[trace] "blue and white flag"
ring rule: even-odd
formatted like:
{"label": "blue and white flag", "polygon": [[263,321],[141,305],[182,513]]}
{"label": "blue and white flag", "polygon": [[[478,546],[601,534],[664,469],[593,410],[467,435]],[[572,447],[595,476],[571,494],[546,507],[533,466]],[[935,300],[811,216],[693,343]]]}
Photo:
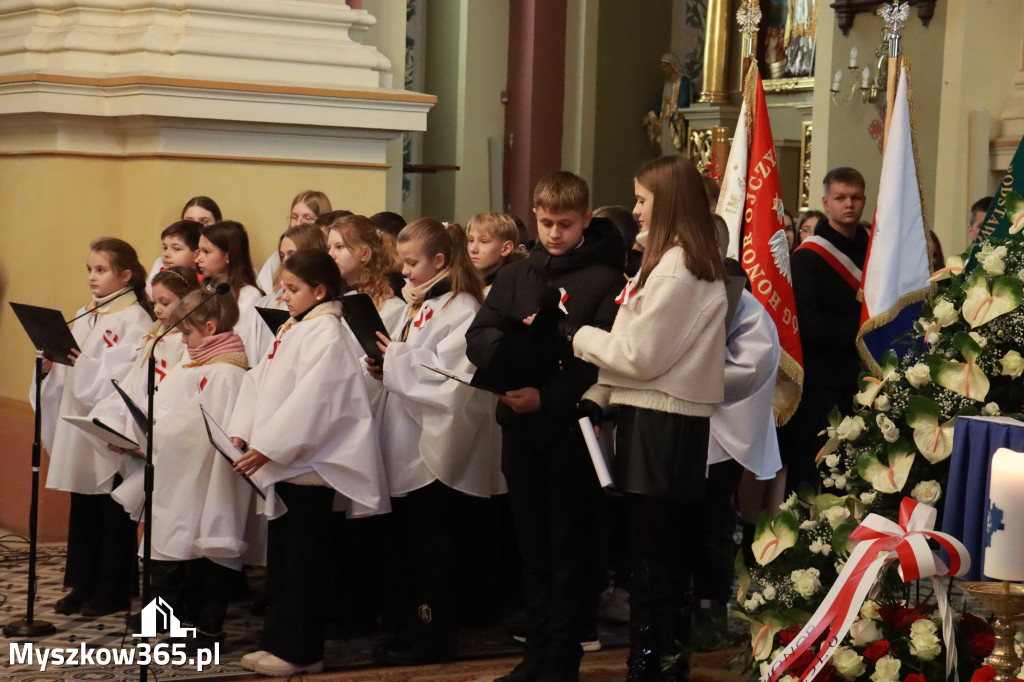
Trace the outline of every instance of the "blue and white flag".
{"label": "blue and white flag", "polygon": [[874,223],[862,280],[863,303],[860,328],[857,338],[858,351],[862,360],[873,373],[880,373],[880,360],[888,349],[895,348],[901,354],[897,341],[912,328],[931,289],[927,236],[923,216],[913,137],[908,76],[901,59],[898,85],[884,154]]}

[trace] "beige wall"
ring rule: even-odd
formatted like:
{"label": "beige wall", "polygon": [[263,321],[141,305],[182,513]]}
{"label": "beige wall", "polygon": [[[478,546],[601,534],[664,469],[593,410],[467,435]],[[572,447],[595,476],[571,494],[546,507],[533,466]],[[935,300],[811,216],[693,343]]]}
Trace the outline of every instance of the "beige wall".
{"label": "beige wall", "polygon": [[[982,195],[972,195],[969,186],[968,114],[973,110],[983,109],[991,113],[993,125],[988,137],[997,134],[999,115],[1011,96],[1013,78],[1022,67],[1020,58],[1024,33],[1024,11],[1019,0],[972,0],[971,3],[951,3],[947,10],[945,45],[944,82],[938,123],[942,144],[938,147],[937,162],[939,170],[935,185],[937,228],[948,254],[961,251],[966,245],[965,226],[970,205]],[[1001,177],[1001,173],[988,173],[983,192],[992,193]]]}
{"label": "beige wall", "polygon": [[600,0],[599,5],[593,165],[593,175],[590,179],[593,205],[618,204],[633,206],[632,177],[639,167],[655,157],[640,122],[645,113],[660,101],[663,79],[659,66],[660,56],[671,48],[672,0],[648,0],[639,10],[636,5],[615,0]]}
{"label": "beige wall", "polygon": [[427,7],[426,64],[426,91],[438,96],[438,103],[429,114],[427,131],[424,136],[423,159],[424,164],[458,165],[460,170],[423,175],[423,214],[443,220],[454,220],[464,224],[475,213],[490,211],[488,137],[504,135],[504,106],[501,101],[501,92],[505,89],[507,72],[509,8],[508,0],[499,0],[483,3],[466,0],[438,0]]}
{"label": "beige wall", "polygon": [[[117,158],[27,156],[0,158],[0,206],[4,207],[5,227],[0,233],[0,265],[8,280],[7,300],[61,308],[68,317],[89,299],[84,267],[90,240],[106,235],[120,237],[135,245],[147,269],[159,254],[159,231],[178,218],[184,201],[197,194],[207,194],[217,201],[227,218],[237,219],[249,228],[257,268],[276,246],[276,239],[286,226],[289,204],[296,192],[313,187],[325,191],[335,205],[370,214],[384,206],[385,171],[298,165],[163,159],[125,161]],[[0,313],[0,344],[6,351],[0,355],[0,396],[21,400],[27,399],[33,354],[28,338],[8,309]]]}

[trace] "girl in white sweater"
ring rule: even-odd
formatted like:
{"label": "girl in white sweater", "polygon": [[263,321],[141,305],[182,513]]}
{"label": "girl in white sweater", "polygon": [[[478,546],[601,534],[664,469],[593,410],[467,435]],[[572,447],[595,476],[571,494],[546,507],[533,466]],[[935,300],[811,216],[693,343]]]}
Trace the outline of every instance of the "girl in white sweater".
{"label": "girl in white sweater", "polygon": [[[686,680],[690,605],[683,602],[692,573],[691,553],[683,544],[698,518],[703,495],[711,410],[723,397],[725,351],[726,277],[700,175],[690,161],[674,156],[655,159],[635,175],[636,214],[646,246],[639,274],[628,282],[617,300],[620,306],[611,332],[586,325],[571,335],[574,354],[600,368],[598,383],[585,395],[580,408],[597,418],[610,404],[618,407],[616,486],[625,493],[633,566],[631,582],[631,652],[628,662],[630,680]],[[664,656],[677,657],[669,669],[660,668]]]}

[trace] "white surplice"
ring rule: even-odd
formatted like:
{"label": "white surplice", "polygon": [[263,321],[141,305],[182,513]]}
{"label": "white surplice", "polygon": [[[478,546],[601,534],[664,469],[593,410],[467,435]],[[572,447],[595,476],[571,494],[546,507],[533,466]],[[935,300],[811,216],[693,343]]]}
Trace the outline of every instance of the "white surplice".
{"label": "white surplice", "polygon": [[774,323],[763,306],[747,291],[743,290],[727,335],[727,351],[725,369],[725,400],[714,407],[710,420],[710,433],[707,464],[711,465],[731,458],[753,473],[759,481],[773,478],[782,467],[772,406],[780,353],[778,336]]}
{"label": "white surplice", "polygon": [[348,499],[347,512],[350,517],[366,516],[391,510],[382,461],[361,369],[350,340],[340,320],[340,302],[330,300],[313,308],[300,320],[290,319],[279,331],[273,348],[248,374],[226,431],[232,436],[240,438],[270,459],[252,478],[268,495],[268,502],[263,511],[270,519],[282,513],[269,493],[279,481],[325,483]]}
{"label": "white surplice", "polygon": [[237,302],[239,309],[239,319],[234,328],[236,332],[242,339],[247,357],[254,366],[260,356],[257,346],[258,341],[254,337],[255,323],[264,324],[256,311],[255,307],[264,295],[255,287],[251,285],[245,285],[239,291]]}
{"label": "white surplice", "polygon": [[446,294],[427,300],[415,313],[407,306],[402,325],[409,321],[407,338],[401,342],[401,327],[397,331],[385,355],[383,381],[386,394],[378,406],[380,439],[392,495],[401,496],[439,480],[447,486],[469,495],[486,497],[506,491],[500,468],[500,431],[494,419],[496,400],[494,395],[447,378],[426,368],[433,367],[471,376],[476,370],[466,357],[466,332],[480,306],[472,296],[464,293],[456,295]]}
{"label": "white surplice", "polygon": [[[258,307],[276,310],[287,310],[283,297],[284,293],[282,289],[278,289],[262,297],[253,306],[255,314],[251,316],[248,334],[249,342],[246,347],[250,365],[255,366],[270,351],[275,338],[274,334],[255,308]],[[244,343],[246,335],[242,335]]]}
{"label": "white surplice", "polygon": [[[86,494],[108,493],[111,489],[113,478],[119,471],[119,457],[110,451],[98,440],[60,418],[64,416],[86,416],[103,399],[115,393],[111,379],[122,381],[131,369],[139,352],[142,338],[152,325],[152,319],[137,301],[134,292],[118,297],[114,293],[91,312],[73,322],[72,332],[81,351],[74,367],[54,363],[51,372],[43,379],[41,396],[43,445],[50,454],[49,472],[46,483],[46,488]],[[84,307],[76,311],[76,316],[86,312]],[[34,405],[34,383],[32,397]]]}

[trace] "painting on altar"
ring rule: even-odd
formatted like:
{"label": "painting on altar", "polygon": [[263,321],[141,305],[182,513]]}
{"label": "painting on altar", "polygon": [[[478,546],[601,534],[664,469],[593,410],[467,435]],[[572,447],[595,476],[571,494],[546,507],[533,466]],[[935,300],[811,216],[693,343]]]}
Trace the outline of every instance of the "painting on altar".
{"label": "painting on altar", "polygon": [[815,39],[818,0],[759,0],[763,18],[758,37],[758,58],[763,79],[790,78],[800,78],[812,76],[814,71]]}

